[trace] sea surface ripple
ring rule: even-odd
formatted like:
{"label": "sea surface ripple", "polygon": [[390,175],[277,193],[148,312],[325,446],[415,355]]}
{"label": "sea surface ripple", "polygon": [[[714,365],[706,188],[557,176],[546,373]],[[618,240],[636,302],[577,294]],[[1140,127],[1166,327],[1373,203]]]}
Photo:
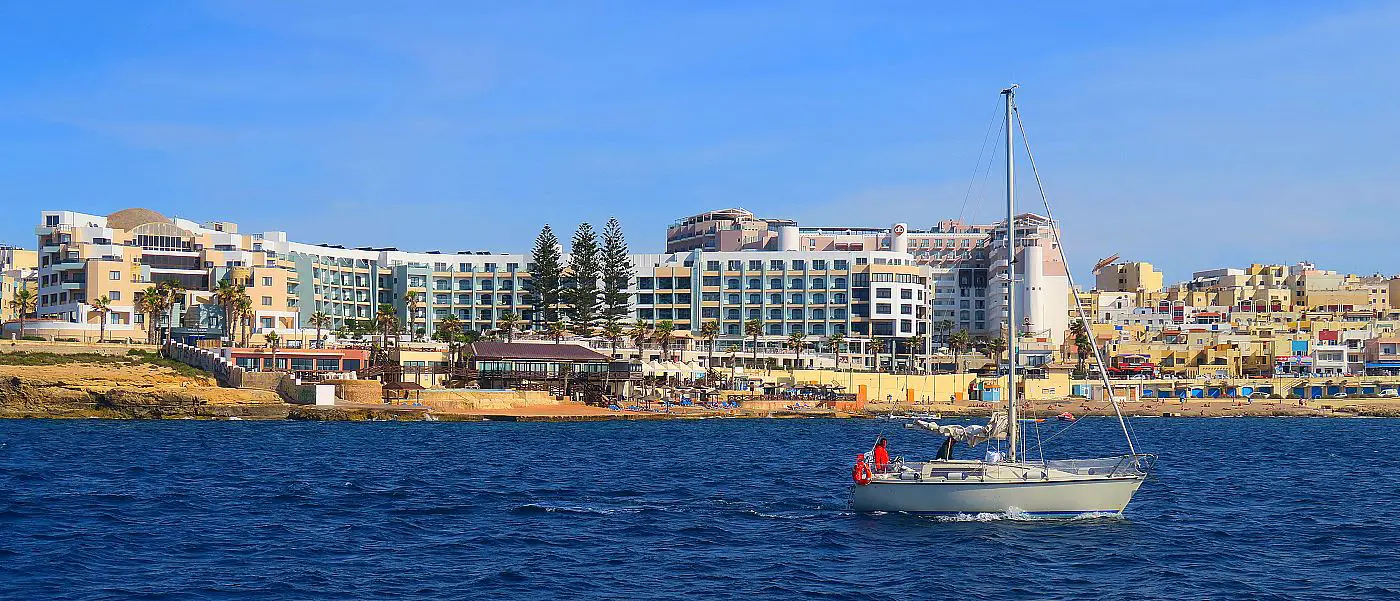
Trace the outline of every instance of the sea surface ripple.
{"label": "sea surface ripple", "polygon": [[[1042,521],[990,514],[952,519],[848,512],[852,457],[883,431],[897,454],[930,455],[938,440],[881,420],[729,420],[581,423],[391,423],[0,421],[0,599],[431,599],[711,598],[1204,599],[1379,599],[1400,597],[1400,419],[1132,419],[1141,449],[1161,455],[1157,470],[1122,517]],[[1116,421],[1088,418],[1053,443],[1047,455],[1122,451]],[[1043,438],[1064,426],[1046,423]]]}

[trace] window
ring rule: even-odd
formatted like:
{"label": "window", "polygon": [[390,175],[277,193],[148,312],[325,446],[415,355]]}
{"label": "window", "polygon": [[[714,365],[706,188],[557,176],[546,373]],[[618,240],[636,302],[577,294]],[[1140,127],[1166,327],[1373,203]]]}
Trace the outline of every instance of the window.
{"label": "window", "polygon": [[771,320],[782,320],[782,313],[781,309],[770,309],[768,315]]}
{"label": "window", "polygon": [[704,276],[702,279],[702,286],[712,286],[716,287],[721,285],[721,278],[718,276]]}
{"label": "window", "polygon": [[672,289],[672,279],[668,277],[660,277],[655,279],[655,285],[656,289],[665,289],[667,290]]}
{"label": "window", "polygon": [[876,314],[881,314],[885,315],[892,314],[892,305],[889,303],[876,303]]}
{"label": "window", "polygon": [[876,288],[876,298],[891,298],[892,294],[891,289],[885,288]]}
{"label": "window", "polygon": [[706,271],[720,271],[720,261],[706,261]]}
{"label": "window", "polygon": [[121,271],[114,270],[109,272],[109,279],[114,281],[121,280]]}
{"label": "window", "polygon": [[836,304],[844,304],[847,302],[847,298],[846,294],[842,293],[834,293],[832,296],[832,302]]}
{"label": "window", "polygon": [[265,275],[262,279],[262,286],[269,287],[273,286],[273,278]]}
{"label": "window", "polygon": [[847,286],[847,282],[846,278],[841,277],[837,277],[832,280],[832,289],[845,289]]}
{"label": "window", "polygon": [[801,260],[793,260],[791,263],[791,268],[794,270],[805,270],[805,261]]}
{"label": "window", "polygon": [[795,293],[790,296],[789,302],[793,304],[801,304],[804,302],[804,298],[803,294],[799,293]]}
{"label": "window", "polygon": [[749,278],[747,281],[747,288],[752,290],[753,289],[761,289],[762,285],[761,282],[761,278]]}
{"label": "window", "polygon": [[727,262],[727,269],[733,271],[739,271],[741,268],[741,261],[732,260]]}
{"label": "window", "polygon": [[740,319],[740,309],[726,309],[726,319],[732,320],[736,320]]}
{"label": "window", "polygon": [[812,260],[812,270],[827,270],[827,265],[826,260]]}
{"label": "window", "polygon": [[795,308],[790,310],[790,319],[795,320],[800,320],[804,319],[804,310],[800,308]]}
{"label": "window", "polygon": [[913,298],[912,295],[912,290],[908,289],[902,289],[900,298],[905,300],[909,300]]}
{"label": "window", "polygon": [[121,291],[111,291],[108,296],[109,296],[109,300],[115,301],[119,301],[122,297],[121,295]]}
{"label": "window", "polygon": [[913,315],[913,306],[908,304],[901,304],[901,315]]}
{"label": "window", "polygon": [[638,288],[645,290],[650,290],[654,288],[654,282],[653,278],[647,277],[638,278]]}
{"label": "window", "polygon": [[805,281],[799,278],[795,278],[790,281],[789,287],[792,289],[796,289],[800,290],[805,288]]}
{"label": "window", "polygon": [[726,289],[732,290],[736,290],[740,289],[740,280],[737,278],[729,278],[726,282]]}
{"label": "window", "polygon": [[811,310],[811,319],[818,320],[825,319],[825,310],[818,308]]}
{"label": "window", "polygon": [[260,319],[261,328],[265,329],[269,329],[273,328],[273,318],[269,317],[264,317]]}
{"label": "window", "polygon": [[754,293],[750,293],[747,297],[747,302],[750,304],[761,304],[762,300],[761,294]]}
{"label": "window", "polygon": [[751,271],[760,271],[762,268],[762,264],[761,260],[750,260],[748,263],[748,269]]}
{"label": "window", "polygon": [[717,292],[702,292],[702,302],[716,302],[720,301],[721,295]]}
{"label": "window", "polygon": [[780,278],[772,278],[769,282],[769,288],[772,289],[779,290],[783,289],[783,280]]}
{"label": "window", "polygon": [[811,296],[811,302],[814,304],[824,304],[826,301],[824,293],[813,293]]}
{"label": "window", "polygon": [[270,296],[262,296],[261,299],[261,304],[264,306],[272,306],[273,302],[273,298]]}
{"label": "window", "polygon": [[846,309],[842,308],[836,308],[832,310],[832,319],[845,319],[847,313]]}
{"label": "window", "polygon": [[782,304],[782,294],[769,294],[769,302],[772,304]]}
{"label": "window", "polygon": [[[715,307],[703,307],[701,313],[702,318],[711,319],[719,317],[719,308]],[[733,310],[737,317],[738,309]]]}
{"label": "window", "polygon": [[824,278],[818,277],[812,279],[811,286],[812,289],[822,289],[826,287],[826,283]]}
{"label": "window", "polygon": [[729,304],[740,304],[741,295],[736,293],[732,293],[727,295],[726,296],[726,302]]}
{"label": "window", "polygon": [[638,304],[648,304],[646,305],[654,304],[654,294],[639,294],[637,299]]}

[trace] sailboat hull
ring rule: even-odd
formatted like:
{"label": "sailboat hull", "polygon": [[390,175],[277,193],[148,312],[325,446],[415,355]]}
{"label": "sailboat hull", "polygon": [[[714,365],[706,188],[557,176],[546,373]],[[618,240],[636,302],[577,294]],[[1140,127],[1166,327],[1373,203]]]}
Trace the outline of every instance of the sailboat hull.
{"label": "sailboat hull", "polygon": [[1014,481],[921,481],[890,479],[877,479],[869,484],[854,486],[851,509],[858,512],[880,511],[946,515],[992,513],[1002,513],[1062,517],[1071,517],[1086,514],[1119,514],[1124,510],[1144,480],[1144,475],[1074,480]]}

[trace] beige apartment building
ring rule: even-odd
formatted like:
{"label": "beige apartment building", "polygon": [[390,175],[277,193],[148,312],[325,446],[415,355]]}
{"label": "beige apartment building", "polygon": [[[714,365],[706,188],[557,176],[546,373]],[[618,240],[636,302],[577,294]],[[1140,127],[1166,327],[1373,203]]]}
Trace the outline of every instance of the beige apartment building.
{"label": "beige apartment building", "polygon": [[[252,326],[257,331],[297,328],[298,316],[293,293],[298,281],[289,263],[262,248],[260,237],[240,235],[235,224],[220,222],[201,224],[182,219],[168,218],[150,210],[133,208],[103,216],[66,211],[43,211],[36,232],[38,239],[38,320],[30,327],[37,335],[94,339],[105,318],[107,335],[115,339],[146,340],[149,320],[157,319],[157,327],[187,339],[223,337],[224,333],[223,313],[213,302],[212,293],[220,281],[229,280],[244,287],[252,302]],[[184,291],[168,315],[151,315],[142,308],[141,298],[147,288],[167,282],[178,283]],[[110,300],[110,309],[105,315],[92,309],[91,302],[103,296]]]}

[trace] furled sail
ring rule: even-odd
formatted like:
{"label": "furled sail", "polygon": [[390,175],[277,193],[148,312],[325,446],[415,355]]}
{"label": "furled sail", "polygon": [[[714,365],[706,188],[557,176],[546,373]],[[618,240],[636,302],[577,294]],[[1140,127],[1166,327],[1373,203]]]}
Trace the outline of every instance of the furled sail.
{"label": "furled sail", "polygon": [[990,417],[986,425],[961,426],[957,425],[940,425],[933,421],[915,420],[914,424],[918,427],[965,443],[969,446],[976,446],[992,439],[1006,439],[1009,420],[1006,412],[994,412]]}

